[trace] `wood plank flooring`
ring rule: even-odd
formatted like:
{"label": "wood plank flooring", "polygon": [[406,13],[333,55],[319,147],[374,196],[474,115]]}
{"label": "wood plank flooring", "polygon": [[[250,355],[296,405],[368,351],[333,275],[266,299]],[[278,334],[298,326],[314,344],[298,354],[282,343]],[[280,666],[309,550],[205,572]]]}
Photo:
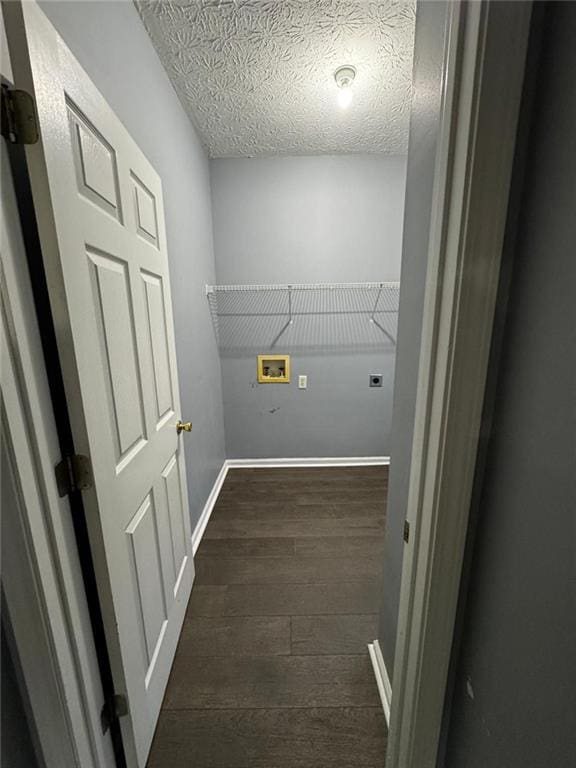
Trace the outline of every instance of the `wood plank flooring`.
{"label": "wood plank flooring", "polygon": [[366,647],[376,636],[388,472],[386,467],[233,469],[229,472],[196,557],[196,578],[147,768],[383,768],[387,731]]}

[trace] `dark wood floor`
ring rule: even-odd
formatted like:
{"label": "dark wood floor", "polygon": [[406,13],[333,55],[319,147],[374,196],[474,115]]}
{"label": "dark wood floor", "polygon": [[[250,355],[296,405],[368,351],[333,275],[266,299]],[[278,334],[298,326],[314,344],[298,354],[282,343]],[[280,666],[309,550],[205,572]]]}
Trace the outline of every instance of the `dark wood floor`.
{"label": "dark wood floor", "polygon": [[292,469],[237,469],[229,472],[196,557],[196,579],[148,764],[150,768],[383,768],[387,732],[366,645],[375,638],[388,473],[385,467]]}

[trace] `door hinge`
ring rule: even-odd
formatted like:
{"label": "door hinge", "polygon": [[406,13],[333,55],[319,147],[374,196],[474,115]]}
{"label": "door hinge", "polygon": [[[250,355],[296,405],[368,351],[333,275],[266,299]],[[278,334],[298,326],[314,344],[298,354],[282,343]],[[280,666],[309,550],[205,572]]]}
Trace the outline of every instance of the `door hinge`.
{"label": "door hinge", "polygon": [[110,727],[111,723],[117,720],[121,717],[129,714],[129,710],[127,698],[123,695],[115,694],[109,699],[105,701],[101,711],[101,721],[102,733],[105,734]]}
{"label": "door hinge", "polygon": [[410,523],[406,520],[404,521],[403,534],[403,538],[405,543],[409,543],[410,529]]}
{"label": "door hinge", "polygon": [[78,454],[64,457],[55,468],[57,486],[60,497],[63,497],[75,491],[82,491],[93,487],[93,477],[91,463],[89,457]]}
{"label": "door hinge", "polygon": [[39,132],[36,111],[33,97],[27,91],[12,89],[2,84],[1,93],[1,133],[11,144],[35,144],[39,138]]}

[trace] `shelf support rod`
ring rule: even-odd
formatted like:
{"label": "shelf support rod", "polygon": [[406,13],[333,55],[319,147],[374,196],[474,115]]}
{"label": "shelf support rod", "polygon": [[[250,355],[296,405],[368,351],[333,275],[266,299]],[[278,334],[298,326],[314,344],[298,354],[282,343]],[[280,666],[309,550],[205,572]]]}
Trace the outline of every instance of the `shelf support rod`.
{"label": "shelf support rod", "polygon": [[380,283],[379,289],[372,311],[370,318],[370,322],[377,326],[384,334],[390,341],[394,346],[396,342],[389,332],[376,320],[375,316],[377,308],[382,292],[384,288],[384,284]]}
{"label": "shelf support rod", "polygon": [[396,343],[395,339],[392,336],[376,319],[371,319],[371,322],[379,328],[390,341],[391,343],[395,345]]}
{"label": "shelf support rod", "polygon": [[272,342],[270,346],[273,349],[280,338],[288,328],[290,326],[293,324],[292,299],[292,285],[287,285],[288,293],[288,304],[289,316],[287,321]]}
{"label": "shelf support rod", "polygon": [[375,315],[378,304],[379,301],[384,287],[382,283],[381,283],[379,287],[379,290],[373,307],[370,319],[371,322],[375,322]]}

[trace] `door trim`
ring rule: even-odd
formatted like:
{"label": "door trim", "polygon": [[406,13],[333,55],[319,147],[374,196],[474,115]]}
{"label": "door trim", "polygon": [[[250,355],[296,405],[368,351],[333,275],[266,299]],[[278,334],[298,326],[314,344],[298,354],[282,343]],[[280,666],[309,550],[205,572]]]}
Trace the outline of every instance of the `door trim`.
{"label": "door trim", "polygon": [[[26,415],[20,398],[16,361],[9,338],[7,313],[2,312],[0,340],[2,347],[2,379],[0,440],[2,444],[2,496],[6,506],[2,511],[2,535],[4,539],[2,563],[2,613],[8,617],[7,639],[21,672],[19,676],[28,717],[34,752],[39,763],[51,768],[69,764],[80,768],[80,750],[89,745],[75,729],[72,714],[66,703],[67,694],[78,703],[77,691],[66,690],[63,673],[74,671],[62,665],[67,645],[57,651],[58,640],[66,636],[56,580],[42,532],[42,521],[38,514],[42,507],[35,478],[36,470],[30,444],[26,436]],[[63,663],[69,666],[70,658]]]}
{"label": "door trim", "polygon": [[[27,355],[26,346],[36,352],[36,336],[42,358],[43,371],[35,374],[40,388],[46,384],[49,400],[44,409],[49,416],[59,450],[51,456],[49,470],[43,481],[52,485],[54,469],[64,456],[74,455],[74,447],[70,427],[67,401],[64,392],[52,314],[47,293],[46,277],[43,266],[35,214],[23,146],[6,144],[6,177],[3,182],[13,195],[15,204],[10,213],[12,221],[8,223],[11,231],[18,226],[18,240],[22,242],[22,263],[13,266],[7,262],[8,276],[3,285],[8,295],[17,295],[17,290],[22,290],[17,302],[27,305],[33,327],[15,331],[14,354]],[[90,622],[90,645],[94,651],[105,701],[113,699],[114,690],[97,589],[92,554],[89,543],[81,492],[72,490],[68,494],[68,501],[59,501],[59,509],[64,509],[71,520],[75,538],[68,543],[78,551],[70,558],[79,564],[78,581],[79,589],[83,589],[83,602],[86,606]],[[125,764],[119,724],[114,720],[110,726],[116,762],[119,767]],[[27,380],[23,373],[20,389],[24,398],[26,392],[24,384]],[[30,394],[30,413],[34,412],[33,404],[34,394]],[[16,279],[23,283],[17,287]],[[60,490],[56,481],[59,496]]]}
{"label": "door trim", "polygon": [[[8,522],[22,554],[15,580],[11,579],[4,563],[3,584],[15,642],[21,660],[27,688],[34,693],[33,710],[46,766],[68,764],[90,768],[110,768],[115,765],[110,736],[103,735],[99,727],[99,714],[103,696],[68,500],[59,498],[53,468],[61,456],[17,205],[11,177],[7,148],[2,140],[2,256],[0,274],[0,290],[2,301],[2,328],[6,338],[2,348],[2,432],[16,485],[18,509]],[[53,697],[37,694],[45,689],[52,680]],[[36,616],[37,634],[30,631],[31,616]],[[37,661],[47,655],[51,663],[45,667]],[[58,715],[58,700],[65,713]]]}
{"label": "door trim", "polygon": [[454,630],[488,364],[531,15],[531,3],[491,3],[449,3],[444,61],[440,136],[436,161],[433,203],[407,512],[411,530],[404,552],[396,648],[387,768],[432,768],[436,766],[448,672]]}

